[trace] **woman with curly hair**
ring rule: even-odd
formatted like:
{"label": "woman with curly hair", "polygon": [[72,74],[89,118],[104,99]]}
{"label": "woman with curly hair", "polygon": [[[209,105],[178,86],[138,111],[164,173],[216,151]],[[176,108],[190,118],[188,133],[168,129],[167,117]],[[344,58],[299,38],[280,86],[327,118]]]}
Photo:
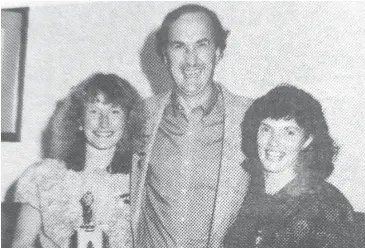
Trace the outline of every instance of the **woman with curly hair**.
{"label": "woman with curly hair", "polygon": [[129,216],[129,174],[132,160],[129,130],[127,123],[130,111],[138,99],[138,95],[128,82],[113,74],[105,74],[99,73],[92,76],[74,88],[53,119],[51,128],[52,134],[50,151],[53,159],[46,159],[41,162],[31,166],[24,172],[18,181],[15,197],[16,201],[23,203],[18,219],[13,247],[33,247],[40,243],[42,247],[71,247],[75,242],[75,231],[81,226],[86,224],[90,227],[97,226],[103,233],[104,245],[112,247],[131,247]]}
{"label": "woman with curly hair", "polygon": [[250,189],[235,220],[227,232],[224,241],[224,247],[230,248],[235,247],[280,247],[297,248],[353,247],[352,229],[353,225],[353,209],[348,201],[337,188],[325,181],[334,169],[333,161],[338,152],[338,148],[330,135],[326,121],[320,103],[306,92],[289,85],[282,85],[273,89],[264,96],[257,99],[247,111],[242,126],[242,149],[247,158],[243,166],[251,175]]}

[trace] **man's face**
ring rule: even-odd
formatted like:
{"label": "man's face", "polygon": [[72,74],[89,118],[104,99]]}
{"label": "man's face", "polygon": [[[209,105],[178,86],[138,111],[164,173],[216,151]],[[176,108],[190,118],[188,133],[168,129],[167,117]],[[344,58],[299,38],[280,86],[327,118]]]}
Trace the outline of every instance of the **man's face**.
{"label": "man's face", "polygon": [[220,57],[220,50],[216,47],[214,39],[214,30],[210,19],[206,14],[197,12],[199,13],[188,13],[181,16],[181,17],[171,24],[168,35],[168,42],[164,57],[165,62],[173,78],[176,87],[179,92],[180,93],[187,96],[195,96],[200,94],[212,86],[215,67]]}

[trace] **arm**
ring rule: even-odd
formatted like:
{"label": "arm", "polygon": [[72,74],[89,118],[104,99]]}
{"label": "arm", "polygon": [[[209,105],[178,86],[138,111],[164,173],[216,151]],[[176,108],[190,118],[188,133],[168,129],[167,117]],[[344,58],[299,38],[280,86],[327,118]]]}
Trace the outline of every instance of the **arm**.
{"label": "arm", "polygon": [[35,247],[35,243],[36,239],[41,227],[41,216],[38,210],[37,210],[28,204],[23,204],[20,211],[18,218],[13,241],[12,248],[22,248]]}
{"label": "arm", "polygon": [[286,243],[288,247],[296,247],[300,248],[304,247],[323,248],[353,248],[354,246],[353,231],[352,210],[336,206],[330,206],[322,202],[315,204],[315,202],[309,200],[307,204],[311,204],[313,208],[303,210],[291,220],[285,228],[278,232],[276,237],[278,237],[275,247],[283,247],[282,244]]}
{"label": "arm", "polygon": [[317,225],[317,229],[315,233],[313,238],[315,243],[317,243],[320,248],[324,247],[339,248],[345,247],[350,248],[354,248],[354,240],[352,234],[352,228],[349,223],[341,222],[336,222],[334,223],[330,221],[326,221]]}

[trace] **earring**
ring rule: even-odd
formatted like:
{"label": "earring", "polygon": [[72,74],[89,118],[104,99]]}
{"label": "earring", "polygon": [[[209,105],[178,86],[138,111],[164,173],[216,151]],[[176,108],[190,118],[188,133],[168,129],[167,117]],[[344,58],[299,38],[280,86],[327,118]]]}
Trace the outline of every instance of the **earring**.
{"label": "earring", "polygon": [[81,124],[78,129],[80,130],[78,131],[83,131],[83,128]]}

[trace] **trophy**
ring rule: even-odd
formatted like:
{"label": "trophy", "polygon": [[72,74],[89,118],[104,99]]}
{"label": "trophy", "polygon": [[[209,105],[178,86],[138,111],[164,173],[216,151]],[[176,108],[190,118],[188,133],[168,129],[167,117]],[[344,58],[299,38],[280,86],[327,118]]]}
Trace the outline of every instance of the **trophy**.
{"label": "trophy", "polygon": [[89,191],[84,194],[80,200],[83,212],[82,214],[83,218],[83,223],[76,231],[74,237],[71,238],[71,243],[75,243],[70,247],[83,248],[109,248],[109,240],[107,235],[94,223],[92,206],[94,202],[94,198],[92,193]]}

